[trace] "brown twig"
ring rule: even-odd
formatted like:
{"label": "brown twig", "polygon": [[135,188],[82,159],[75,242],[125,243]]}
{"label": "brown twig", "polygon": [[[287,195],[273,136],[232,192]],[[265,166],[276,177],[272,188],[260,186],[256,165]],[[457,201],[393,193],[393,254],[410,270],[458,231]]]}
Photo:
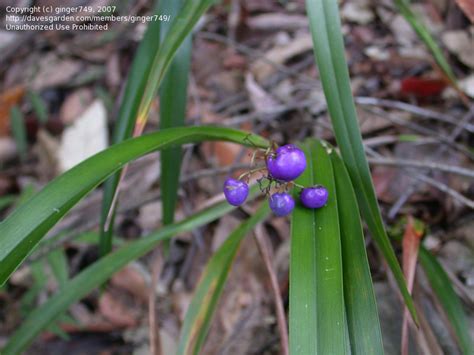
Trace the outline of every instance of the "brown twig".
{"label": "brown twig", "polygon": [[[419,185],[419,182],[415,182],[406,188],[405,191],[393,205],[389,211],[388,216],[389,218],[393,219],[401,208],[409,198]],[[469,123],[474,117],[474,105],[460,121],[456,127],[452,130],[450,135],[448,136],[448,140],[452,142],[460,135],[463,130],[465,125]],[[434,158],[435,158],[442,154],[445,150],[447,146],[442,146],[434,153]]]}
{"label": "brown twig", "polygon": [[368,162],[371,164],[380,165],[392,166],[407,167],[414,167],[423,169],[438,170],[443,172],[450,173],[474,179],[474,170],[466,169],[461,167],[450,165],[435,162],[425,161],[419,161],[404,159],[399,159],[387,158],[383,157],[381,158],[368,158]]}
{"label": "brown twig", "polygon": [[271,287],[274,298],[277,316],[278,330],[279,328],[281,346],[283,355],[289,355],[289,351],[287,325],[285,312],[277,278],[275,271],[271,262],[271,251],[268,240],[263,229],[263,225],[259,224],[255,229],[254,237],[260,253],[264,262],[266,270],[268,273],[270,280]]}
{"label": "brown twig", "polygon": [[150,286],[149,291],[148,310],[149,318],[149,331],[150,353],[154,355],[162,355],[160,337],[159,326],[156,315],[156,299],[155,286],[157,283],[162,269],[163,263],[163,259],[161,254],[160,249],[156,249],[154,253],[152,268],[152,274]]}

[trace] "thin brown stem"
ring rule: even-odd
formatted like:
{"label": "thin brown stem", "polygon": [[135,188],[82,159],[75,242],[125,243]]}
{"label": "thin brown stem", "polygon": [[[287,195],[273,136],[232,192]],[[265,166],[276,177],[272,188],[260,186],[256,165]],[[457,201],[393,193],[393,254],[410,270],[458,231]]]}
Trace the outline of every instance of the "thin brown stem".
{"label": "thin brown stem", "polygon": [[256,227],[254,236],[260,253],[264,262],[266,270],[270,279],[271,288],[274,298],[276,310],[278,327],[280,335],[280,339],[282,352],[283,355],[289,355],[289,347],[286,317],[277,277],[271,261],[271,251],[268,240],[265,234],[263,225],[260,224]]}

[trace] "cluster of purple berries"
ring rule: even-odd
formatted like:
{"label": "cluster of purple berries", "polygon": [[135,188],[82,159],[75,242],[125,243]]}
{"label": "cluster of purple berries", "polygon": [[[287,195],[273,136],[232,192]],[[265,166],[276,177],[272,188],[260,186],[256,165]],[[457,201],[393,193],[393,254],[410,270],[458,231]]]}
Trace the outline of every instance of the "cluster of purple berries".
{"label": "cluster of purple berries", "polygon": [[[304,152],[295,145],[289,144],[280,147],[274,151],[266,152],[265,156],[267,176],[264,178],[270,182],[265,190],[269,197],[269,206],[276,216],[285,216],[291,213],[295,206],[295,202],[292,196],[287,192],[276,192],[270,195],[270,188],[273,182],[278,186],[287,188],[289,184],[303,173],[306,167],[306,158]],[[224,194],[230,205],[239,206],[244,203],[248,196],[249,192],[249,187],[247,183],[239,179],[228,178],[224,184]],[[326,204],[328,197],[328,192],[326,188],[320,185],[311,187],[302,187],[295,185],[301,188],[300,197],[301,202],[305,207],[313,209],[322,207]]]}

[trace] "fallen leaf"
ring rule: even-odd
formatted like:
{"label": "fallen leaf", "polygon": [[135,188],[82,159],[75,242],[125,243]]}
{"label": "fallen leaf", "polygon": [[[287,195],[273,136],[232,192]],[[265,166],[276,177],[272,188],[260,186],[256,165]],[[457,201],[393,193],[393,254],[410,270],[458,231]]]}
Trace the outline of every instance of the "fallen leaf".
{"label": "fallen leaf", "polygon": [[11,44],[16,40],[19,34],[13,31],[2,31],[4,30],[0,31],[0,50],[3,50]]}
{"label": "fallen leaf", "polygon": [[369,8],[368,3],[357,1],[359,2],[351,2],[353,1],[345,3],[341,10],[341,14],[342,18],[355,23],[362,25],[366,25],[374,20],[375,16],[371,9]]}
{"label": "fallen leaf", "polygon": [[71,124],[88,108],[91,103],[93,99],[93,95],[91,89],[83,88],[73,92],[72,94],[68,95],[61,106],[59,115],[61,120],[64,124]]}
{"label": "fallen leaf", "polygon": [[58,153],[59,170],[63,172],[73,167],[93,155],[107,147],[107,125],[106,110],[104,105],[101,100],[97,100],[79,117],[78,117],[72,125],[64,130]]}
{"label": "fallen leaf", "polygon": [[296,15],[290,15],[282,13],[268,13],[252,17],[247,20],[247,25],[250,29],[257,30],[269,30],[288,31],[308,28],[308,20],[306,16]]}
{"label": "fallen leaf", "polygon": [[54,54],[50,53],[41,57],[40,61],[37,68],[32,68],[28,74],[28,77],[33,78],[31,82],[31,88],[36,91],[40,91],[46,88],[54,87],[68,84],[74,76],[81,71],[81,64],[79,61],[71,59],[64,59],[60,58]]}
{"label": "fallen leaf", "polygon": [[408,77],[401,81],[401,93],[407,95],[413,95],[420,98],[437,96],[441,94],[448,84],[444,80],[427,78]]}
{"label": "fallen leaf", "polygon": [[110,292],[106,292],[100,297],[99,304],[99,310],[102,315],[109,321],[113,324],[118,327],[131,327],[136,325],[136,320],[135,316],[126,305],[125,305],[114,295]]}
{"label": "fallen leaf", "polygon": [[467,77],[463,79],[458,82],[459,86],[464,92],[467,95],[472,98],[474,98],[474,74],[472,74]]}
{"label": "fallen leaf", "polygon": [[470,36],[467,31],[463,30],[446,31],[442,36],[442,40],[447,49],[452,53],[455,54],[462,63],[471,68],[474,68],[474,43],[472,37],[472,33]]}
{"label": "fallen leaf", "polygon": [[22,86],[16,86],[4,92],[0,97],[0,137],[6,135],[9,129],[10,113],[11,108],[20,103],[25,93],[25,88]]}
{"label": "fallen leaf", "polygon": [[[410,294],[412,293],[419,249],[420,241],[423,235],[423,229],[421,225],[416,223],[412,216],[409,215],[402,242],[403,256],[403,262],[402,260],[404,276],[407,282],[407,287]],[[408,309],[404,306],[404,312],[402,328],[401,351],[402,355],[408,355],[408,324],[409,314]]]}
{"label": "fallen leaf", "polygon": [[135,267],[131,265],[124,268],[118,272],[114,274],[111,280],[111,284],[119,288],[124,289],[144,303],[148,303],[148,297],[149,289],[146,281],[143,274]]}
{"label": "fallen leaf", "polygon": [[279,103],[256,82],[252,74],[248,72],[245,77],[245,86],[247,90],[249,98],[257,112],[268,113],[274,111],[279,105]]}
{"label": "fallen leaf", "polygon": [[471,0],[455,0],[458,5],[464,13],[470,20],[470,21],[474,23],[474,2]]}
{"label": "fallen leaf", "polygon": [[[309,33],[305,33],[300,35],[285,45],[281,46],[277,46],[265,53],[265,58],[273,63],[279,64],[283,64],[290,59],[298,55],[311,50],[313,46],[311,35]],[[259,59],[251,66],[251,71],[259,83],[260,82],[275,72],[276,67],[265,60]]]}
{"label": "fallen leaf", "polygon": [[16,143],[12,138],[8,137],[0,137],[0,164],[6,162],[11,159],[15,157],[17,153],[16,144]]}

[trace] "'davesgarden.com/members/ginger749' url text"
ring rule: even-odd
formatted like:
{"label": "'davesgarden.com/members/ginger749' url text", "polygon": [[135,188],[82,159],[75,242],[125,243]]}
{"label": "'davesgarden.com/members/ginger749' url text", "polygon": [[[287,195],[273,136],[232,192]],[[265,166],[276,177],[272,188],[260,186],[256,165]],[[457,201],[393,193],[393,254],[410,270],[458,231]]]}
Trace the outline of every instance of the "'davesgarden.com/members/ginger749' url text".
{"label": "'davesgarden.com/members/ginger749' url text", "polygon": [[95,9],[89,6],[59,7],[42,6],[22,7],[7,6],[6,10],[5,25],[5,30],[10,31],[49,31],[53,30],[66,31],[105,31],[109,29],[109,24],[114,22],[139,23],[144,23],[158,21],[170,21],[170,15],[116,15],[110,12],[115,12],[115,7],[110,6],[102,8]]}

